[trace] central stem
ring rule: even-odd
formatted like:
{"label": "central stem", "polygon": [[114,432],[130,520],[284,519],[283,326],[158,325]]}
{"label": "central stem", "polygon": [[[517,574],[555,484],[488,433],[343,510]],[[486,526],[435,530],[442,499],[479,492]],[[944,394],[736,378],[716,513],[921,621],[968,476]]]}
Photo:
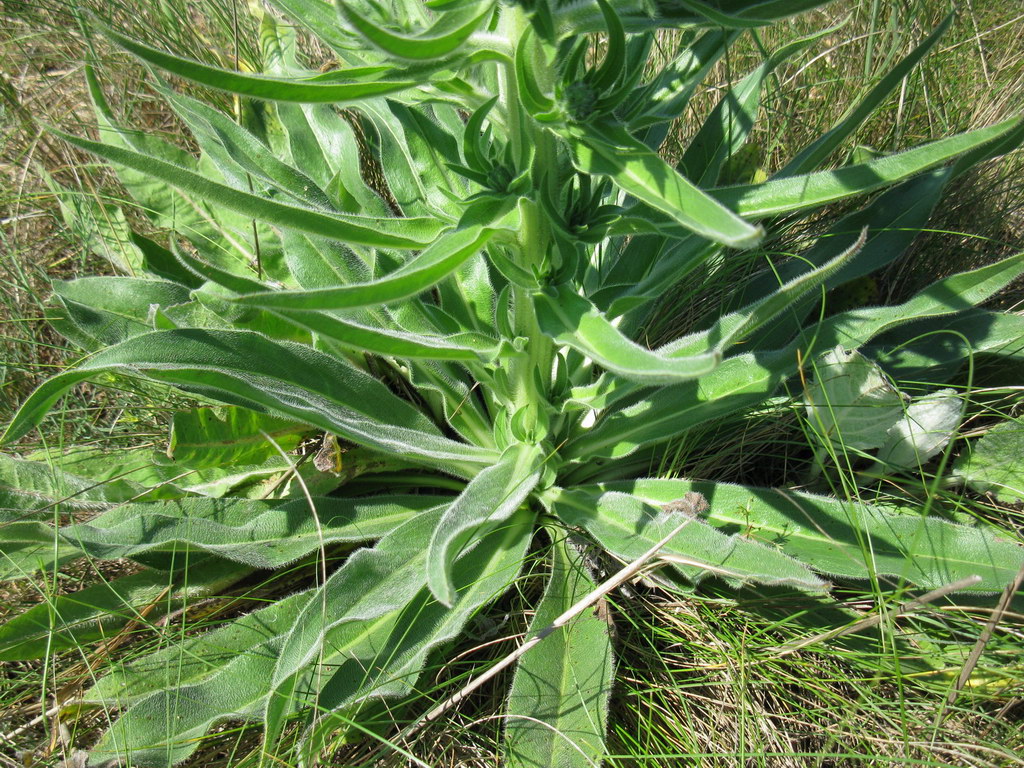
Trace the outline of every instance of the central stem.
{"label": "central stem", "polygon": [[[500,101],[503,107],[513,156],[525,163],[532,152],[530,200],[520,205],[521,219],[518,253],[521,268],[530,273],[540,275],[550,266],[549,250],[552,244],[548,223],[536,202],[542,183],[555,183],[555,149],[552,136],[533,121],[532,117],[524,112],[519,97],[514,63],[508,62],[499,69]],[[513,412],[532,404],[538,409],[545,407],[549,395],[554,349],[550,339],[542,334],[537,320],[532,291],[519,285],[512,285],[515,335],[527,338],[526,355],[511,362],[509,372],[514,394]],[[502,33],[509,41],[518,42],[529,29],[528,19],[519,8],[506,6],[503,10]],[[540,78],[547,79],[550,75],[543,63],[539,62]]]}

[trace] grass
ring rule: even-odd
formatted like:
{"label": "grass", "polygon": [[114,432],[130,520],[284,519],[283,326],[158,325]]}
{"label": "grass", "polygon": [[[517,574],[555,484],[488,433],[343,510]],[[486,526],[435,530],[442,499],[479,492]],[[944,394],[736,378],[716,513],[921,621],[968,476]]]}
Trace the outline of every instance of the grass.
{"label": "grass", "polygon": [[[871,588],[844,591],[837,606],[765,590],[728,593],[707,585],[674,595],[639,583],[610,596],[619,658],[607,766],[839,766],[852,765],[1006,766],[1024,764],[1024,608],[1018,599],[1000,621],[966,687],[957,691],[957,678],[998,599],[938,601],[913,617],[895,618],[893,608],[910,597]],[[100,200],[123,198],[112,175],[45,136],[43,122],[83,131],[90,121],[81,70],[87,47],[72,12],[89,6],[8,1],[0,34],[2,60],[16,63],[0,77],[0,153],[5,192],[0,205],[0,408],[5,418],[36,384],[76,355],[46,324],[48,280],[109,271],[111,266],[65,229],[41,171]],[[904,4],[844,1],[762,35],[760,45],[771,50],[791,38],[848,18],[843,27],[777,72],[754,143],[759,149],[756,165],[769,173],[829,125],[948,12],[945,0],[912,0]],[[985,123],[1024,108],[1024,19],[1013,3],[966,1],[940,49],[905,82],[897,97],[859,132],[854,143],[884,152]],[[167,637],[210,629],[253,603],[270,601],[309,580],[316,565],[307,562],[265,584],[260,577],[182,610],[156,599],[129,627],[93,652],[85,646],[54,654],[46,663],[6,663],[0,666],[0,734],[16,734],[1,754],[24,750],[46,765],[90,743],[106,721],[103,712],[58,721],[46,715],[56,693],[159,648]],[[1024,248],[1024,152],[977,170],[953,190],[908,256],[857,287],[865,301],[896,301],[942,275]],[[667,448],[660,461],[661,473],[780,486],[805,484],[814,458],[800,410],[779,402],[740,422],[718,424]],[[89,0],[121,28],[149,42],[214,62],[256,61],[255,35],[238,0],[99,3]],[[516,646],[538,585],[525,575],[468,636],[432,659],[416,697],[387,705],[399,722],[414,720],[470,675],[474,664],[499,659]],[[148,392],[81,387],[63,404],[62,418],[42,437],[49,445],[90,442],[117,449],[162,444],[165,408]],[[865,477],[861,465],[836,462],[823,466],[815,482],[869,501],[881,496],[1020,532],[1024,514],[955,489],[935,487],[930,475]],[[405,749],[428,766],[496,766],[501,697],[511,680],[501,677],[490,690],[468,699],[448,718],[421,731]],[[673,293],[646,332],[653,341],[696,326],[757,264],[710,273],[699,291]],[[121,575],[116,565],[80,561],[44,578],[0,586],[0,617]],[[110,90],[132,121],[174,135],[176,126],[130,60],[101,49]],[[1022,412],[1018,379],[981,368],[957,384],[970,398],[964,433]],[[229,724],[207,738],[190,766],[255,766],[259,760],[259,731]],[[367,739],[343,730],[329,736],[324,749],[335,765],[414,765],[401,754],[380,749],[388,730]],[[884,619],[864,632],[788,653],[793,644],[877,611]],[[717,96],[713,87],[696,99],[665,151],[677,153]],[[710,82],[734,81],[757,59],[758,46],[750,42],[718,67]],[[812,230],[794,227],[777,233],[774,248],[781,257],[800,251]],[[1017,285],[992,302],[1005,310],[1020,306],[1024,285]],[[825,300],[833,304],[845,300],[841,288]],[[816,227],[842,213],[824,211]]]}

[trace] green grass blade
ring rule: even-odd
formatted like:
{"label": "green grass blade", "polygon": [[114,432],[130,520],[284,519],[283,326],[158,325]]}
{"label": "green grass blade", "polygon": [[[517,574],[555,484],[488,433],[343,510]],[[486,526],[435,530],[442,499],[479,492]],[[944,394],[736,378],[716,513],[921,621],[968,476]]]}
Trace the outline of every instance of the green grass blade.
{"label": "green grass blade", "polygon": [[[567,768],[590,768],[605,755],[604,737],[607,724],[608,704],[613,683],[614,660],[608,622],[591,611],[585,611],[581,616],[548,636],[519,660],[508,699],[505,726],[505,753],[509,768],[524,768],[535,766],[563,766]],[[582,556],[563,538],[552,546],[552,568],[548,586],[536,610],[528,638],[549,625],[596,587],[585,569]]]}
{"label": "green grass blade", "polygon": [[953,19],[953,14],[949,14],[932,33],[894,67],[831,129],[802,150],[773,177],[782,178],[807,173],[818,167],[868,118],[874,114],[889,95],[931,50],[948,29]]}
{"label": "green grass blade", "polygon": [[[104,581],[73,593],[50,598],[22,612],[0,626],[0,661],[25,660],[42,658],[49,654],[74,649],[80,649],[83,645],[109,639],[128,623],[141,618],[140,611],[149,609],[145,615],[148,621],[154,621],[191,600],[214,594],[248,573],[248,569],[211,558],[194,556],[188,564],[187,579],[182,572],[174,574],[150,570],[109,581]],[[183,553],[181,563],[187,562]]]}

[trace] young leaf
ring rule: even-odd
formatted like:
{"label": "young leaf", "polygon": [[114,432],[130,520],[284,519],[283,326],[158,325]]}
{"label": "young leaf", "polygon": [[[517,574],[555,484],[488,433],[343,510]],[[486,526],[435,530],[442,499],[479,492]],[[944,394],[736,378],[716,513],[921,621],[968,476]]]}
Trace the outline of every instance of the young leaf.
{"label": "young leaf", "polygon": [[712,371],[719,363],[721,357],[705,347],[694,350],[692,355],[671,358],[646,349],[624,336],[586,299],[564,285],[533,296],[539,321],[543,333],[589,357],[604,368],[626,379],[648,384],[673,383],[695,379]]}
{"label": "young leaf", "polygon": [[537,448],[519,445],[507,450],[497,464],[480,472],[447,510],[430,536],[427,563],[427,582],[432,592],[442,604],[451,605],[456,595],[450,569],[467,544],[506,520],[521,506],[540,479],[539,463],[540,457]]}
{"label": "young leaf", "polygon": [[444,58],[457,51],[493,11],[493,4],[488,2],[475,4],[444,13],[431,28],[417,35],[402,35],[375,24],[360,14],[352,4],[339,2],[336,6],[342,18],[368,41],[385,53],[396,58],[417,61],[430,61]]}
{"label": "young leaf", "polygon": [[849,351],[837,346],[814,364],[815,380],[806,393],[807,418],[818,437],[831,444],[841,451],[845,449],[868,450],[880,447],[886,440],[886,433],[904,414],[903,398],[899,392],[886,378],[879,367],[855,350]]}
{"label": "young leaf", "polygon": [[878,463],[883,467],[906,468],[918,468],[942,450],[950,441],[961,421],[964,403],[954,389],[945,389],[916,399],[907,408],[902,418],[889,428],[886,437],[877,454]]}
{"label": "young leaf", "polygon": [[678,173],[658,155],[620,126],[611,123],[595,124],[587,123],[566,128],[562,134],[572,150],[574,164],[583,173],[609,176],[620,189],[666,215],[684,228],[716,242],[735,248],[751,248],[763,238],[763,230],[746,222],[731,210],[698,188]]}

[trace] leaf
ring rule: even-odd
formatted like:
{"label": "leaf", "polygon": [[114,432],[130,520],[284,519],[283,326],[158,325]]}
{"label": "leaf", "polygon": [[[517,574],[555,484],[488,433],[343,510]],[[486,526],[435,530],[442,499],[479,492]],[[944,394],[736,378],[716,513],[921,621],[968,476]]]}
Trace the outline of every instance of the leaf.
{"label": "leaf", "polygon": [[267,224],[289,228],[326,238],[383,248],[415,249],[424,247],[435,239],[443,226],[438,220],[426,218],[384,218],[325,212],[310,208],[278,202],[239,190],[209,179],[190,170],[135,151],[89,140],[51,129],[53,133],[69,143],[118,165],[126,167],[179,189],[184,193]]}
{"label": "leaf", "polygon": [[[762,547],[785,554],[823,574],[863,580],[873,576],[894,576],[897,584],[907,581],[926,589],[937,588],[977,573],[983,580],[967,590],[986,594],[999,591],[1013,579],[1024,560],[1024,547],[987,528],[963,526],[934,517],[923,516],[916,510],[893,511],[877,506],[788,490],[780,491],[722,483],[693,482],[682,480],[643,479],[586,487],[587,494],[608,493],[632,494],[650,505],[662,505],[693,491],[703,494],[710,504],[706,522],[724,532],[742,536]],[[685,540],[686,528],[678,538]]]}
{"label": "leaf", "polygon": [[482,471],[472,479],[460,496],[449,507],[433,532],[429,540],[427,564],[427,584],[440,602],[450,606],[456,597],[451,568],[467,544],[506,520],[523,504],[540,479],[539,469],[540,453],[536,447],[517,445],[508,449],[497,464]]}
{"label": "leaf", "polygon": [[[623,457],[646,445],[680,434],[699,423],[728,414],[757,403],[772,394],[785,378],[798,372],[798,363],[819,348],[840,345],[855,349],[865,344],[874,336],[916,319],[951,315],[983,301],[1014,279],[1024,268],[1024,254],[1018,254],[990,265],[939,280],[903,304],[854,310],[830,317],[804,330],[800,337],[781,350],[738,355],[726,359],[712,372],[698,381],[659,389],[607,415],[590,430],[572,437],[560,452],[566,458]],[[613,397],[620,400],[631,393],[618,388]]]}
{"label": "leaf", "polygon": [[290,417],[361,444],[387,452],[406,454],[421,462],[475,475],[474,467],[491,464],[496,456],[494,452],[445,438],[429,420],[409,404],[390,393],[385,386],[368,375],[308,347],[286,342],[275,342],[250,331],[208,331],[185,329],[153,332],[124,342],[94,355],[73,370],[58,375],[39,387],[25,402],[1,439],[5,442],[18,438],[40,422],[54,402],[73,385],[103,372],[122,372],[164,382],[232,404]]}
{"label": "leaf", "polygon": [[585,355],[604,368],[626,379],[648,384],[681,382],[697,378],[713,371],[720,361],[720,355],[709,351],[709,347],[695,348],[690,356],[673,358],[645,349],[626,337],[600,312],[585,298],[565,285],[534,294],[537,317],[542,331],[560,343],[569,346]]}
{"label": "leaf", "polygon": [[878,461],[881,465],[898,468],[918,468],[942,450],[950,441],[960,424],[964,402],[954,389],[944,389],[917,398],[907,407],[904,415],[887,432],[885,442],[881,445],[877,454]]}
{"label": "leaf", "polygon": [[218,409],[204,407],[175,412],[172,417],[170,440],[167,450],[168,457],[182,466],[194,468],[256,464],[292,451],[309,431],[308,427],[291,420],[282,419],[245,408],[233,407]]}
{"label": "leaf", "polygon": [[583,173],[608,176],[624,191],[666,215],[684,228],[716,242],[735,248],[751,248],[763,238],[763,230],[748,223],[724,206],[684,178],[654,152],[620,126],[608,123],[599,126],[595,124],[574,125],[562,133],[572,150],[574,165]]}
{"label": "leaf", "polygon": [[826,282],[853,259],[864,245],[867,232],[866,228],[852,245],[818,268],[807,271],[791,280],[763,298],[735,312],[721,315],[709,329],[688,335],[659,349],[657,354],[675,358],[708,349],[724,350],[765,325],[774,318],[790,309],[803,297]]}
{"label": "leaf", "polygon": [[721,204],[743,217],[759,218],[803,210],[868,192],[889,185],[998,139],[1022,125],[1022,118],[1015,117],[991,126],[967,132],[862,164],[848,166],[832,171],[823,171],[769,181],[761,184],[717,188],[707,193]]}
{"label": "leaf", "polygon": [[77,240],[94,254],[108,261],[116,271],[130,275],[136,274],[143,266],[144,258],[133,238],[133,233],[120,207],[103,201],[97,196],[65,188],[60,185],[44,170],[40,169],[44,180],[50,190],[55,196],[65,223]]}
{"label": "leaf", "polygon": [[155,307],[166,307],[184,303],[189,300],[189,290],[183,286],[173,282],[123,277],[87,277],[69,281],[55,280],[53,284],[54,292],[66,311],[68,320],[74,327],[72,340],[89,350],[117,343],[153,330],[151,317]]}
{"label": "leaf", "polygon": [[494,11],[493,4],[489,3],[472,4],[443,14],[432,27],[416,35],[398,34],[375,24],[360,14],[352,4],[338,2],[336,6],[342,18],[370,43],[387,54],[396,58],[417,61],[430,61],[444,58],[456,52]]}
{"label": "leaf", "polygon": [[0,523],[21,519],[52,519],[63,514],[97,512],[133,498],[145,491],[143,487],[123,479],[100,483],[63,471],[48,463],[24,460],[0,453]]}
{"label": "leaf", "polygon": [[717,183],[727,161],[736,156],[746,142],[756,122],[761,102],[761,93],[764,81],[779,65],[814,42],[836,31],[839,27],[835,26],[788,43],[767,58],[762,64],[736,84],[727,89],[711,113],[691,140],[678,167],[680,173],[704,188]]}
{"label": "leaf", "polygon": [[377,82],[360,79],[377,73],[377,67],[365,71],[353,70],[349,72],[350,82],[320,82],[314,79],[294,80],[248,74],[211,66],[162,51],[119,34],[93,18],[92,23],[110,40],[147,63],[186,79],[219,90],[265,100],[306,103],[324,103],[337,104],[359,101],[367,97],[404,90],[417,85],[414,81],[393,80]]}
{"label": "leaf", "polygon": [[[717,575],[735,585],[747,583],[784,584],[812,592],[824,590],[824,583],[810,572],[804,564],[780,551],[734,533],[727,535],[695,517],[662,549],[662,553],[674,567],[694,583],[709,575]],[[629,562],[641,556],[682,522],[684,513],[672,511],[672,506],[654,505],[623,491],[588,488],[559,491],[551,508],[565,524],[581,527],[593,536],[600,545],[624,561]],[[681,493],[663,504],[682,498],[685,494]],[[713,508],[716,500],[706,496]]]}
{"label": "leaf", "polygon": [[877,365],[855,350],[849,351],[837,346],[815,363],[815,380],[806,393],[806,408],[807,418],[819,439],[829,442],[839,450],[850,448],[857,450],[868,450],[880,447],[886,440],[886,432],[899,421],[904,412],[903,398],[899,392],[888,380]]}
{"label": "leaf", "polygon": [[429,589],[423,589],[394,619],[388,629],[356,655],[343,644],[329,642],[332,653],[323,663],[337,669],[316,703],[318,711],[335,711],[343,707],[350,707],[369,698],[406,696],[416,690],[415,683],[430,653],[443,643],[455,639],[482,606],[500,597],[514,582],[521,569],[533,531],[533,514],[519,512],[503,526],[484,537],[468,554],[457,561],[452,572],[456,595],[454,604],[449,607],[437,602]]}
{"label": "leaf", "polygon": [[991,428],[965,452],[959,457],[954,466],[953,476],[960,480],[977,493],[990,493],[998,500],[1007,504],[1020,503],[1024,498],[1024,428],[1018,420],[1006,420]]}
{"label": "leaf", "polygon": [[480,250],[494,234],[494,230],[474,226],[469,228],[446,233],[415,257],[387,276],[370,282],[309,291],[283,291],[254,293],[237,299],[238,303],[270,309],[282,308],[294,312],[317,310],[333,310],[389,303],[418,295],[446,277]]}
{"label": "leaf", "polygon": [[857,104],[850,108],[834,127],[799,152],[774,178],[780,178],[808,172],[819,166],[833,152],[868,118],[876,113],[882,103],[896,87],[900,85],[913,69],[932,49],[949,28],[954,16],[951,12],[931,34],[885,74]]}
{"label": "leaf", "polygon": [[[549,635],[519,661],[508,698],[505,726],[506,763],[512,768],[540,766],[590,767],[600,762],[605,752],[604,737],[607,725],[608,705],[613,683],[614,662],[608,622],[599,616],[599,610],[588,610],[571,623]],[[531,623],[528,638],[543,629],[596,587],[584,568],[582,556],[563,538],[552,545],[552,570],[547,588]]]}
{"label": "leaf", "polygon": [[177,552],[200,551],[255,568],[270,569],[289,564],[318,549],[334,543],[355,543],[379,538],[410,518],[436,505],[437,497],[382,496],[369,499],[350,500],[334,497],[312,497],[313,507],[305,497],[276,504],[238,498],[222,499],[188,498],[178,500],[122,505],[88,522],[64,526],[49,535],[93,557],[108,559],[135,557],[148,552]]}
{"label": "leaf", "polygon": [[95,584],[73,593],[46,597],[44,601],[21,612],[0,626],[0,661],[30,660],[112,638],[128,623],[134,621],[149,623],[197,598],[208,596],[232,584],[249,571],[235,564],[202,557],[193,558],[190,563],[184,553],[179,563],[189,562],[187,576],[181,572],[173,574],[150,570]]}

